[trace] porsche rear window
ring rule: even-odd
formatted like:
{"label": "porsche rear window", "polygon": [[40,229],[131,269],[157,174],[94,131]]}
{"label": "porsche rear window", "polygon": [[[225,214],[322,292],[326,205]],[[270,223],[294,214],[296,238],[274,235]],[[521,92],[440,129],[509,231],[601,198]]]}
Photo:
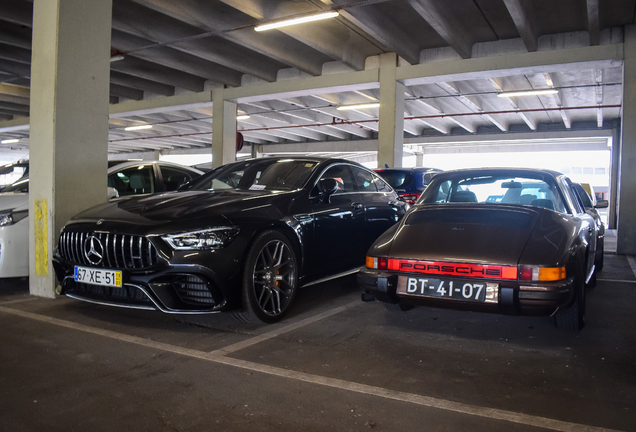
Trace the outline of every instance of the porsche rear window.
{"label": "porsche rear window", "polygon": [[459,177],[443,181],[434,182],[422,197],[420,203],[476,203],[491,204],[496,203],[518,205],[526,205],[545,208],[563,213],[567,213],[562,197],[557,188],[556,184],[536,178],[511,176],[493,176],[489,175],[477,176],[473,175],[463,178]]}
{"label": "porsche rear window", "polygon": [[453,212],[429,211],[419,211],[410,214],[405,224],[407,225],[428,223],[439,224],[466,225],[466,224],[488,226],[523,228],[527,227],[531,222],[533,218],[532,214],[521,212],[504,212],[484,209],[476,211],[471,209],[457,209]]}

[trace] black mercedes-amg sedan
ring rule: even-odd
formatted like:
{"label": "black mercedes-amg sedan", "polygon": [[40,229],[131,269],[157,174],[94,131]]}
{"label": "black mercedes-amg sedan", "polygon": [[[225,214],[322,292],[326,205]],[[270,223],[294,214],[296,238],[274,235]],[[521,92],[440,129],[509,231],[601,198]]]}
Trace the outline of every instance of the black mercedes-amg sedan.
{"label": "black mercedes-amg sedan", "polygon": [[602,251],[599,259],[598,249],[602,247],[604,230],[587,211],[571,179],[553,171],[524,169],[473,169],[444,172],[436,175],[425,191],[403,219],[378,238],[368,251],[366,268],[356,275],[358,282],[364,291],[363,300],[380,300],[390,310],[406,310],[415,305],[443,307],[509,314],[554,314],[558,327],[574,330],[584,327],[586,287],[594,284],[597,267],[602,267]]}
{"label": "black mercedes-amg sedan", "polygon": [[195,180],[175,192],[123,199],[89,209],[71,219],[62,230],[53,263],[60,285],[59,292],[73,298],[103,304],[184,314],[209,313],[233,310],[241,318],[250,321],[276,322],[289,310],[299,287],[353,273],[364,265],[365,253],[373,241],[403,216],[408,207],[385,181],[362,165],[345,160],[304,157],[288,158],[261,158],[226,165]]}

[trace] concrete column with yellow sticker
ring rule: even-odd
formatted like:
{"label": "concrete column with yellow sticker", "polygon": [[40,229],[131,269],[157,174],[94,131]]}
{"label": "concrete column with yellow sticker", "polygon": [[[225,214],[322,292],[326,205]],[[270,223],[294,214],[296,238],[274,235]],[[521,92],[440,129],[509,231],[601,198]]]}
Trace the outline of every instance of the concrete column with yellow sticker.
{"label": "concrete column with yellow sticker", "polygon": [[31,79],[29,214],[31,218],[29,241],[30,245],[29,280],[31,294],[54,298],[57,283],[51,261],[63,225],[73,216],[83,210],[107,201],[108,118],[109,104],[109,70],[112,0],[58,0],[34,2]]}

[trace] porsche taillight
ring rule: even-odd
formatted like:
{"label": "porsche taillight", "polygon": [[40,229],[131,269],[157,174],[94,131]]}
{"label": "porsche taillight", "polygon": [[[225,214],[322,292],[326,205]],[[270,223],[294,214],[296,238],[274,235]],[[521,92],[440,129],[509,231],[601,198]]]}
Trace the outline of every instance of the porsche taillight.
{"label": "porsche taillight", "polygon": [[420,195],[419,193],[412,193],[410,194],[401,194],[400,197],[404,199],[408,204],[412,205],[416,202]]}
{"label": "porsche taillight", "polygon": [[384,257],[373,257],[367,256],[366,259],[366,267],[372,269],[386,270],[388,267],[388,258]]}
{"label": "porsche taillight", "polygon": [[566,279],[566,271],[565,267],[550,267],[528,266],[519,266],[519,280],[528,281],[556,281]]}

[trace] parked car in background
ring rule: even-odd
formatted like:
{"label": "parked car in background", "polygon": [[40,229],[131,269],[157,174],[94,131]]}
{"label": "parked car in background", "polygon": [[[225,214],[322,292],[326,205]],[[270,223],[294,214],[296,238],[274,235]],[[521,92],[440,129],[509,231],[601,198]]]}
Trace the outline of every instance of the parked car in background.
{"label": "parked car in background", "polygon": [[416,167],[414,168],[394,168],[378,169],[374,171],[379,174],[408,204],[414,204],[436,173],[442,172],[442,170],[433,168]]}
{"label": "parked car in background", "polygon": [[2,192],[4,188],[12,184],[21,178],[28,176],[29,162],[28,160],[21,160],[16,162],[10,163],[0,167],[0,192]]}
{"label": "parked car in background", "polygon": [[[594,275],[597,252],[596,222],[581,204],[572,181],[559,173],[546,170],[516,169],[474,169],[451,171],[437,174],[415,205],[411,208],[405,218],[378,238],[367,252],[367,268],[358,273],[357,280],[364,291],[363,300],[379,299],[389,309],[407,309],[415,305],[436,306],[507,314],[554,315],[559,328],[577,330],[583,327],[585,320],[585,288]],[[504,194],[499,202],[488,202],[488,197]]]}
{"label": "parked car in background", "polygon": [[[24,176],[11,185],[5,187],[0,195],[0,278],[29,276],[29,235],[28,231],[29,223],[28,211],[29,203],[28,197],[29,177]],[[145,194],[162,191],[174,190],[183,184],[201,175],[202,171],[168,162],[137,161],[120,163],[108,169],[108,198],[137,194]]]}
{"label": "parked car in background", "polygon": [[596,255],[594,263],[597,271],[598,272],[602,271],[604,263],[604,246],[605,226],[597,209],[604,209],[608,207],[608,202],[605,200],[599,200],[593,199],[583,184],[574,183],[573,186],[586,213],[593,217],[595,222],[595,232],[597,239]]}
{"label": "parked car in background", "polygon": [[404,215],[408,206],[386,182],[373,172],[359,164],[345,160],[308,157],[252,159],[223,166],[190,183],[177,192],[122,199],[86,211],[72,218],[62,230],[53,263],[63,294],[81,300],[130,308],[153,309],[167,313],[200,314],[233,310],[240,319],[249,321],[276,322],[290,309],[299,288],[358,271],[364,264],[365,252],[375,239]]}

